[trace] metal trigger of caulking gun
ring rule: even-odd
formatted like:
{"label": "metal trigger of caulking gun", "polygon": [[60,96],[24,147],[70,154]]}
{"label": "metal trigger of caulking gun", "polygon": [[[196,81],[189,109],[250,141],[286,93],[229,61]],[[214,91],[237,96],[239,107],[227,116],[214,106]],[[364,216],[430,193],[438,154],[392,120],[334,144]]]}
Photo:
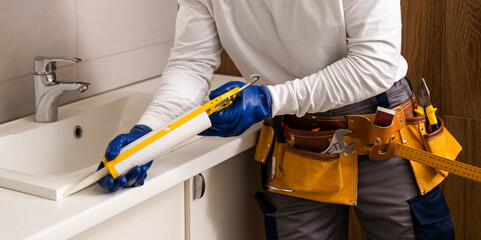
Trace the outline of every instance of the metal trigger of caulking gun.
{"label": "metal trigger of caulking gun", "polygon": [[[239,88],[235,88],[221,95],[210,101],[213,102],[213,106],[212,106],[206,110],[207,114],[209,115],[213,113],[221,110],[231,105],[234,101],[238,94],[253,84],[258,80],[260,79],[260,75],[258,74],[253,74],[249,77],[251,77],[252,81]],[[219,102],[214,102],[217,101]]]}
{"label": "metal trigger of caulking gun", "polygon": [[353,132],[352,131],[347,129],[338,129],[334,134],[331,143],[328,148],[324,151],[324,154],[333,154],[344,153],[346,154],[350,152],[354,149],[356,143],[347,144],[344,139],[344,135],[345,136],[349,134]]}

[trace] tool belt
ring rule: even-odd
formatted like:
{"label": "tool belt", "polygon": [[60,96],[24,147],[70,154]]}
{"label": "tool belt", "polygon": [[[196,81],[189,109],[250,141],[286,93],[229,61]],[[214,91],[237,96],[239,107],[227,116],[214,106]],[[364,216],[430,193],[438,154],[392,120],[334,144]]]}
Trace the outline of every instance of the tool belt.
{"label": "tool belt", "polygon": [[[371,160],[385,160],[393,157],[395,147],[400,145],[421,151],[421,153],[431,153],[444,158],[445,161],[453,162],[461,150],[461,146],[444,126],[442,119],[438,118],[441,127],[434,132],[429,133],[426,116],[415,116],[413,110],[417,103],[414,95],[402,104],[392,109],[395,113],[393,122],[390,126],[382,127],[373,124],[374,114],[361,115],[323,116],[312,114],[307,114],[303,117],[299,118],[295,116],[287,115],[264,121],[256,148],[255,159],[266,165],[268,170],[267,179],[267,187],[269,191],[283,194],[317,201],[350,205],[357,205],[357,167],[359,155],[369,155]],[[411,164],[421,196],[428,192],[444,180],[447,175],[446,171],[440,170],[412,160]],[[340,129],[349,129],[352,133],[344,137],[346,144],[356,143],[354,149],[350,152],[335,154],[326,154],[322,153],[330,146],[334,133]]]}

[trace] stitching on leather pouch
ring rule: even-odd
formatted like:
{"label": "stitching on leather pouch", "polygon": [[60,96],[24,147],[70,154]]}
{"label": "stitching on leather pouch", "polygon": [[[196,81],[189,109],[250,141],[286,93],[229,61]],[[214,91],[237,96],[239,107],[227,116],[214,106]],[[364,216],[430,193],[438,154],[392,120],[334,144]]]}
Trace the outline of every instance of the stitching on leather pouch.
{"label": "stitching on leather pouch", "polygon": [[410,99],[401,105],[401,108],[404,110],[408,108],[414,101],[415,100],[414,98],[410,98]]}
{"label": "stitching on leather pouch", "polygon": [[[355,172],[359,171],[358,170],[357,168],[355,169],[354,170],[355,163],[354,154],[349,154],[354,156],[351,156],[351,167],[352,165],[351,172],[351,201],[353,201],[356,189],[357,185],[357,183],[355,188]],[[357,199],[356,200],[357,202]]]}
{"label": "stitching on leather pouch", "polygon": [[443,127],[440,133],[439,133],[432,137],[426,138],[426,141],[431,141],[437,138],[438,138],[444,134],[444,132],[445,128]]}
{"label": "stitching on leather pouch", "polygon": [[[336,155],[331,155],[334,157],[330,157],[324,158],[322,157],[310,156],[303,154],[295,152],[288,148],[286,148],[286,151],[292,154],[302,157],[312,159],[324,161],[334,161],[339,159],[340,158]],[[327,156],[329,156],[329,154],[324,154]]]}
{"label": "stitching on leather pouch", "polygon": [[[342,122],[346,121],[346,118],[344,117],[329,116],[319,115],[309,115],[316,118],[311,120],[318,121],[327,121],[331,122],[333,121]],[[323,117],[329,117],[324,119],[323,118]]]}
{"label": "stitching on leather pouch", "polygon": [[405,139],[407,134],[406,133],[404,128],[401,128],[400,130],[400,134],[401,140]]}
{"label": "stitching on leather pouch", "polygon": [[334,136],[332,135],[316,136],[311,136],[301,135],[293,133],[288,133],[291,135],[296,136],[294,137],[307,138],[317,138],[321,139],[326,138],[331,138]]}
{"label": "stitching on leather pouch", "polygon": [[333,121],[342,122],[347,121],[343,118],[339,118],[327,119],[321,119],[317,118],[313,120],[318,121],[327,121],[331,122]]}
{"label": "stitching on leather pouch", "polygon": [[406,120],[406,125],[411,125],[418,124],[426,122],[427,121],[423,120],[412,122],[408,120]]}

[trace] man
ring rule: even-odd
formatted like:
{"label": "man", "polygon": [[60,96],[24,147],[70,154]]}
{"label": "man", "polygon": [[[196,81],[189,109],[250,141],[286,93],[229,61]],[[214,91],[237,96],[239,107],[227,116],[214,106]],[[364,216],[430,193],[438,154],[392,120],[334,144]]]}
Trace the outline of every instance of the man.
{"label": "man", "polygon": [[[175,43],[154,99],[136,126],[127,134],[120,135],[109,144],[106,154],[108,160],[115,158],[122,147],[202,102],[209,89],[213,73],[220,63],[220,52],[225,49],[245,78],[254,72],[261,75],[262,86],[252,86],[246,89],[232,106],[211,116],[213,126],[202,134],[227,137],[241,134],[254,123],[277,116],[294,115],[301,118],[308,113],[322,115],[373,114],[377,106],[392,108],[405,102],[412,94],[409,84],[404,78],[407,71],[407,63],[400,53],[401,43],[401,25],[400,0],[213,0],[179,0],[179,10],[176,25]],[[453,232],[448,210],[439,215],[435,209],[425,209],[426,217],[432,220],[426,225],[418,211],[413,214],[408,200],[416,198],[420,193],[409,162],[396,157],[385,161],[376,162],[360,155],[356,163],[358,167],[357,202],[351,202],[369,239],[412,239],[421,237],[425,239],[439,235],[453,237]],[[266,235],[268,239],[344,239],[347,235],[348,206],[327,201],[323,202],[285,195],[278,191],[267,190],[258,194],[257,199],[266,217]],[[114,180],[109,176],[99,181],[100,186],[116,191],[123,187],[142,185],[150,163],[133,169],[126,175]],[[243,84],[234,82],[225,85],[211,93],[211,98]],[[437,196],[431,201],[441,204],[443,209],[447,209],[442,194],[436,187],[430,195]]]}

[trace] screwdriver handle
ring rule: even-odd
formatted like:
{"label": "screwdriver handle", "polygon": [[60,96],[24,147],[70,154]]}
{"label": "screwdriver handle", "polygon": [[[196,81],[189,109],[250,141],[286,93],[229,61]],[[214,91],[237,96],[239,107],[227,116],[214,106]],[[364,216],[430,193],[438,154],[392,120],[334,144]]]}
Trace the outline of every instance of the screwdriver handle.
{"label": "screwdriver handle", "polygon": [[438,128],[439,130],[439,126],[435,113],[437,109],[438,108],[434,108],[432,105],[428,105],[430,106],[426,107],[426,115],[430,124],[431,124],[432,130],[432,132],[436,131]]}
{"label": "screwdriver handle", "polygon": [[423,116],[425,114],[424,109],[423,107],[419,106],[418,105],[416,109],[414,109],[414,110],[416,114],[416,116]]}

